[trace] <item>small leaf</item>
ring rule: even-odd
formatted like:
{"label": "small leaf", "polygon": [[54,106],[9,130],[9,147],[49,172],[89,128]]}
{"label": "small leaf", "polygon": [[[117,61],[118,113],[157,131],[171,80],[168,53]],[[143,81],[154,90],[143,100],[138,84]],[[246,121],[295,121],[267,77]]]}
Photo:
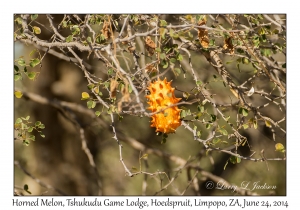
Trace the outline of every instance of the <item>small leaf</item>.
{"label": "small leaf", "polygon": [[244,116],[248,116],[248,110],[244,108],[240,107],[239,110],[239,114],[242,114]]}
{"label": "small leaf", "polygon": [[19,71],[19,67],[15,65],[14,64],[14,69],[17,73]]}
{"label": "small leaf", "polygon": [[276,150],[275,151],[281,152],[285,152],[285,148],[284,147],[281,143],[277,143],[276,145],[275,143],[275,148]]}
{"label": "small leaf", "polygon": [[206,129],[210,129],[211,125],[212,124],[207,123],[209,124],[206,124]]}
{"label": "small leaf", "polygon": [[181,110],[180,114],[180,118],[182,118],[186,117],[186,111],[185,110]]}
{"label": "small leaf", "polygon": [[167,24],[168,23],[164,20],[160,20],[160,26],[166,26]]}
{"label": "small leaf", "polygon": [[149,154],[146,154],[142,155],[143,156],[139,158],[141,159],[147,159],[148,155]]}
{"label": "small leaf", "polygon": [[23,94],[22,93],[21,91],[15,91],[14,94],[16,98],[21,98]]}
{"label": "small leaf", "polygon": [[23,77],[19,74],[14,74],[14,80],[17,81]]}
{"label": "small leaf", "polygon": [[18,124],[22,122],[22,119],[21,118],[17,118],[15,122],[15,124]]}
{"label": "small leaf", "polygon": [[212,114],[211,113],[211,118],[212,122],[216,121],[216,115]]}
{"label": "small leaf", "polygon": [[45,127],[45,125],[44,124],[40,124],[38,127],[41,129],[44,129]]}
{"label": "small leaf", "polygon": [[253,122],[253,126],[256,130],[258,126],[257,121],[258,120],[254,120]]}
{"label": "small leaf", "polygon": [[70,42],[73,41],[73,35],[69,35],[65,40],[66,42]]}
{"label": "small leaf", "polygon": [[29,133],[33,131],[33,127],[31,126],[30,126],[27,131],[28,133],[29,131]]}
{"label": "small leaf", "polygon": [[38,126],[42,124],[40,121],[36,121],[38,122],[35,122],[35,126]]}
{"label": "small leaf", "polygon": [[90,98],[89,94],[86,92],[82,92],[82,96],[81,100],[86,100]]}
{"label": "small leaf", "polygon": [[228,135],[228,131],[226,129],[222,128],[218,131],[224,135]]}
{"label": "small leaf", "polygon": [[201,131],[197,131],[197,137],[200,137],[201,135]]}
{"label": "small leaf", "polygon": [[30,118],[30,116],[28,116],[24,119],[27,120],[31,119]]}
{"label": "small leaf", "polygon": [[90,90],[96,86],[94,84],[90,84],[86,86],[89,88],[87,89],[91,89]]}
{"label": "small leaf", "polygon": [[36,76],[36,72],[29,72],[27,75],[29,79],[34,80]]}
{"label": "small leaf", "polygon": [[241,159],[240,158],[235,156],[231,156],[230,158],[230,162],[233,164],[240,163],[241,161]]}
{"label": "small leaf", "polygon": [[213,140],[213,144],[218,144],[221,140],[222,139],[216,138],[214,139]]}
{"label": "small leaf", "polygon": [[160,59],[162,59],[162,60],[166,58],[166,54],[165,53],[161,53],[160,55]]}
{"label": "small leaf", "polygon": [[40,60],[37,58],[31,60],[29,65],[32,67],[34,67],[40,63]]}
{"label": "small leaf", "polygon": [[265,125],[270,128],[272,127],[271,122],[267,120],[265,120]]}
{"label": "small leaf", "polygon": [[156,48],[155,51],[157,52],[161,52],[161,49],[160,48]]}
{"label": "small leaf", "polygon": [[26,146],[29,146],[30,142],[27,140],[23,140],[23,144]]}
{"label": "small leaf", "polygon": [[40,34],[41,33],[41,29],[39,27],[35,26],[32,27],[34,33],[36,34]]}
{"label": "small leaf", "polygon": [[21,66],[25,66],[26,64],[24,59],[22,58],[21,57],[18,61],[18,64]]}
{"label": "small leaf", "polygon": [[95,114],[98,118],[99,117],[101,113],[100,111],[96,111]]}
{"label": "small leaf", "polygon": [[133,171],[138,171],[138,169],[137,168],[133,166],[131,169]]}
{"label": "small leaf", "polygon": [[96,102],[95,101],[91,101],[91,100],[87,102],[87,107],[90,109],[95,107],[96,106]]}
{"label": "small leaf", "polygon": [[196,81],[196,85],[198,86],[202,85],[202,81],[198,81],[200,80]]}
{"label": "small leaf", "polygon": [[246,129],[250,126],[247,124],[243,124],[243,128]]}
{"label": "small leaf", "polygon": [[177,60],[182,61],[183,60],[183,56],[180,54],[178,54],[177,59]]}
{"label": "small leaf", "polygon": [[164,69],[168,67],[169,63],[167,61],[163,66]]}
{"label": "small leaf", "polygon": [[178,61],[174,58],[170,58],[170,62],[172,63],[176,63]]}
{"label": "small leaf", "polygon": [[87,37],[87,39],[86,39],[88,43],[91,43],[92,42],[91,37]]}
{"label": "small leaf", "polygon": [[44,138],[45,138],[45,135],[44,134],[40,134],[41,137]]}
{"label": "small leaf", "polygon": [[31,19],[32,21],[38,18],[38,14],[33,14],[32,16],[31,14]]}
{"label": "small leaf", "polygon": [[27,138],[30,140],[35,141],[35,136],[33,135],[31,135]]}

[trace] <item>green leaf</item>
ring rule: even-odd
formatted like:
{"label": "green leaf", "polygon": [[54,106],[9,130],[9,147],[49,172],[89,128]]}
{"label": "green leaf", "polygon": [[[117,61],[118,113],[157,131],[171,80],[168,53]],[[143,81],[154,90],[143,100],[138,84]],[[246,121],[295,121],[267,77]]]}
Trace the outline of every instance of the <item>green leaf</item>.
{"label": "green leaf", "polygon": [[21,57],[18,61],[18,64],[21,66],[25,66],[26,64],[24,59],[22,58]]}
{"label": "green leaf", "polygon": [[282,63],[282,68],[286,68],[286,63],[284,63],[283,65]]}
{"label": "green leaf", "polygon": [[216,115],[212,114],[211,113],[211,118],[212,122],[216,121]]}
{"label": "green leaf", "polygon": [[131,85],[128,85],[128,92],[131,93],[132,93],[133,90]]}
{"label": "green leaf", "polygon": [[22,23],[22,19],[19,17],[14,20],[18,23],[17,24],[21,25]]}
{"label": "green leaf", "polygon": [[27,131],[28,133],[29,131],[29,133],[33,131],[33,127],[31,126],[30,126]]}
{"label": "green leaf", "polygon": [[71,28],[72,34],[75,35],[79,34],[80,33],[80,29],[78,25],[73,25]]}
{"label": "green leaf", "polygon": [[161,49],[160,48],[156,48],[155,51],[157,52],[161,52]]}
{"label": "green leaf", "polygon": [[164,20],[160,20],[160,26],[166,26],[167,24],[168,23]]}
{"label": "green leaf", "polygon": [[38,14],[33,14],[32,16],[31,14],[31,19],[32,21],[38,18]]}
{"label": "green leaf", "polygon": [[40,34],[41,33],[41,29],[39,27],[35,26],[32,27],[34,33],[36,34]]}
{"label": "green leaf", "polygon": [[66,42],[70,42],[73,41],[73,35],[69,35],[65,40]]}
{"label": "green leaf", "polygon": [[21,78],[23,77],[19,74],[14,74],[14,80],[17,81]]}
{"label": "green leaf", "polygon": [[30,142],[27,140],[23,140],[23,144],[26,146],[29,146]]}
{"label": "green leaf", "polygon": [[226,129],[222,128],[218,131],[224,135],[228,135],[228,133]]}
{"label": "green leaf", "polygon": [[257,121],[258,120],[254,120],[253,122],[253,126],[256,130],[258,126]]}
{"label": "green leaf", "polygon": [[41,129],[44,129],[45,127],[45,125],[44,124],[40,124],[38,127]]}
{"label": "green leaf", "polygon": [[196,83],[197,87],[198,86],[202,85],[202,81],[197,80]]}
{"label": "green leaf", "polygon": [[248,116],[248,110],[242,107],[240,107],[239,110],[239,114],[242,114],[244,116]]}
{"label": "green leaf", "polygon": [[111,67],[110,69],[108,69],[107,73],[108,75],[112,75],[114,71]]}
{"label": "green leaf", "polygon": [[267,120],[265,120],[265,125],[270,128],[272,127],[271,122]]}
{"label": "green leaf", "polygon": [[41,137],[44,138],[45,138],[45,135],[44,134],[40,134]]}
{"label": "green leaf", "polygon": [[94,84],[90,84],[86,86],[89,88],[87,89],[91,89],[90,90],[96,86]]}
{"label": "green leaf", "polygon": [[177,60],[182,61],[183,60],[183,56],[180,54],[178,54],[177,59]]}
{"label": "green leaf", "polygon": [[91,37],[87,37],[87,39],[86,39],[88,43],[92,43]]}
{"label": "green leaf", "polygon": [[206,129],[210,129],[211,125],[212,124],[207,123],[209,124],[206,124]]}
{"label": "green leaf", "polygon": [[16,98],[21,98],[23,94],[22,93],[21,91],[15,91],[14,94]]}
{"label": "green leaf", "polygon": [[217,144],[222,140],[219,138],[214,138],[213,140],[213,144]]}
{"label": "green leaf", "polygon": [[95,107],[96,106],[96,102],[91,100],[87,102],[87,107],[90,109]]}
{"label": "green leaf", "polygon": [[250,126],[247,124],[243,124],[243,128],[246,129]]}
{"label": "green leaf", "polygon": [[29,79],[34,80],[36,76],[36,72],[29,72],[27,75]]}
{"label": "green leaf", "polygon": [[167,61],[163,66],[164,69],[168,67],[169,63]]}
{"label": "green leaf", "polygon": [[29,65],[32,67],[34,67],[40,63],[40,60],[37,58],[33,59],[32,58]]}
{"label": "green leaf", "polygon": [[235,156],[231,156],[230,158],[230,162],[233,164],[240,163],[241,161],[241,159],[240,158]]}
{"label": "green leaf", "polygon": [[82,96],[81,100],[86,100],[90,98],[89,94],[86,92],[82,92]]}
{"label": "green leaf", "polygon": [[185,110],[181,110],[180,114],[180,118],[182,118],[186,117],[186,111]]}
{"label": "green leaf", "polygon": [[35,126],[38,126],[42,124],[41,121],[37,121],[36,123],[35,121]]}
{"label": "green leaf", "polygon": [[101,112],[100,111],[96,111],[95,114],[98,118],[101,114]]}
{"label": "green leaf", "polygon": [[170,62],[172,63],[176,63],[177,60],[174,58],[170,58]]}
{"label": "green leaf", "polygon": [[19,67],[15,65],[14,64],[14,69],[17,73],[19,71]]}
{"label": "green leaf", "polygon": [[33,135],[31,135],[27,138],[30,140],[35,141],[35,136]]}
{"label": "green leaf", "polygon": [[15,124],[18,124],[22,122],[22,119],[21,118],[17,118],[15,122]]}
{"label": "green leaf", "polygon": [[161,53],[160,55],[160,59],[164,60],[166,58],[166,54],[165,53]]}
{"label": "green leaf", "polygon": [[276,150],[275,151],[281,152],[285,152],[285,148],[281,143],[277,143],[276,145],[275,143],[275,148]]}

